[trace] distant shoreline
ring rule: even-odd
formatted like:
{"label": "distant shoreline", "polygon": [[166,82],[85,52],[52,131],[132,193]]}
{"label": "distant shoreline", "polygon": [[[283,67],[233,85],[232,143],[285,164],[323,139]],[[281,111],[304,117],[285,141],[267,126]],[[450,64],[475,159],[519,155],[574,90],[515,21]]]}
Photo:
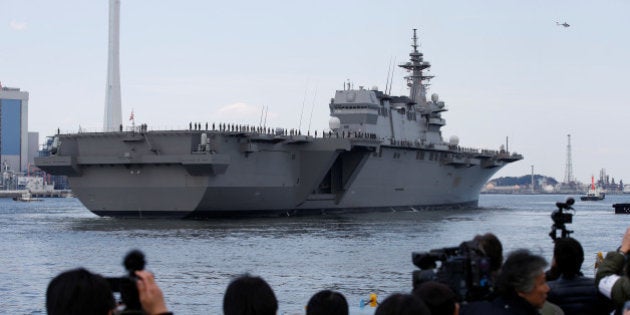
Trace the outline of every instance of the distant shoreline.
{"label": "distant shoreline", "polygon": [[[538,191],[534,192],[518,191],[481,191],[480,194],[495,195],[583,195],[586,193],[581,191],[569,192],[544,192]],[[614,192],[606,192],[606,195],[630,195],[630,193],[625,193],[616,191]]]}

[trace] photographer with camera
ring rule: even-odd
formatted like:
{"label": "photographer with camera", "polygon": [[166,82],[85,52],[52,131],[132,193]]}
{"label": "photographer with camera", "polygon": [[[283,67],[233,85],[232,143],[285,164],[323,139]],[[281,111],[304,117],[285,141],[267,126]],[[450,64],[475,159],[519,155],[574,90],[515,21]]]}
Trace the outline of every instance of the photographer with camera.
{"label": "photographer with camera", "polygon": [[[48,286],[46,294],[46,310],[48,315],[111,315],[115,313],[116,307],[114,296],[106,279],[83,268],[79,268],[63,272],[51,280]],[[169,314],[161,291],[155,282],[152,274],[146,271],[137,271],[138,280],[137,285],[140,301],[145,315],[165,315]]]}
{"label": "photographer with camera", "polygon": [[47,288],[46,295],[46,310],[48,315],[78,315],[82,314],[103,315],[111,315],[116,306],[114,297],[105,278],[99,275],[94,274],[83,268],[79,268],[63,272],[51,280]]}
{"label": "photographer with camera", "polygon": [[503,262],[503,249],[502,244],[496,235],[488,232],[482,235],[476,235],[473,239],[478,245],[483,254],[488,257],[489,261],[490,281],[492,284],[496,283],[496,279],[499,271]]}
{"label": "photographer with camera", "polygon": [[[168,310],[161,290],[155,282],[153,274],[144,270],[144,256],[140,251],[134,250],[127,254],[124,261],[125,266],[129,272],[128,276],[116,278],[106,278],[82,268],[75,269],[64,272],[52,279],[48,286],[46,294],[46,307],[48,315],[102,315],[125,314],[162,315],[173,315]],[[114,297],[113,292],[120,292],[123,304],[117,307]]]}
{"label": "photographer with camera", "polygon": [[[428,252],[412,252],[412,262],[421,269],[413,272],[413,286],[414,290],[426,281],[436,281],[447,285],[455,293],[458,302],[464,301],[468,302],[494,298],[494,285],[496,281],[496,275],[502,263],[502,245],[498,238],[492,233],[487,233],[483,235],[476,235],[473,240],[464,242],[457,247],[450,247],[432,250]],[[440,262],[439,269],[435,262]]]}
{"label": "photographer with camera", "polygon": [[155,281],[153,274],[147,271],[142,270],[134,272],[138,279],[136,283],[140,302],[144,313],[148,315],[173,315],[166,306],[162,291]]}
{"label": "photographer with camera", "polygon": [[621,245],[617,251],[612,251],[607,254],[604,260],[598,268],[595,279],[595,283],[600,293],[612,300],[618,312],[623,307],[625,302],[630,300],[630,260],[628,256],[630,253],[630,228],[628,228],[623,236]]}
{"label": "photographer with camera", "polygon": [[462,314],[467,315],[498,314],[496,315],[538,315],[545,304],[549,288],[545,280],[544,268],[547,264],[544,258],[540,256],[531,254],[528,250],[522,249],[513,252],[509,255],[501,270],[498,275],[497,281],[498,297],[491,301],[481,301],[475,302],[465,305],[462,309]]}

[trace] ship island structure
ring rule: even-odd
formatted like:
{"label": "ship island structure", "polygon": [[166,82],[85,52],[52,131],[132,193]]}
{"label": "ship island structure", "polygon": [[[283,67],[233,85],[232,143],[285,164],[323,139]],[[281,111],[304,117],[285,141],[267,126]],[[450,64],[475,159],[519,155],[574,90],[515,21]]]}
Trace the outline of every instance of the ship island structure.
{"label": "ship island structure", "polygon": [[522,159],[521,155],[509,152],[503,147],[499,150],[472,149],[460,147],[456,136],[445,142],[440,129],[446,124],[441,114],[446,111],[445,103],[435,94],[427,97],[430,64],[418,50],[418,38],[414,29],[410,60],[399,66],[408,70],[407,83],[410,95],[394,96],[377,89],[354,88],[348,85],[336,92],[329,105],[330,113],[329,129],[319,134],[303,134],[295,130],[229,124],[193,125],[184,130],[149,130],[145,124],[128,131],[83,132],[55,135],[47,149],[48,156],[36,158],[35,163],[41,169],[51,174],[68,176],[73,193],[89,210],[100,216],[197,218],[202,217],[317,214],[337,212],[394,211],[412,211],[429,208],[476,207],[482,186],[503,166]]}

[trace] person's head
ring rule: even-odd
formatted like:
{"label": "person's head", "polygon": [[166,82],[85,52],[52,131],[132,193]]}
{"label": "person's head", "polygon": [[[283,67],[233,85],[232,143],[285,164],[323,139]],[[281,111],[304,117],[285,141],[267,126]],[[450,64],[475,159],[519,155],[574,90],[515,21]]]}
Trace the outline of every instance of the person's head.
{"label": "person's head", "polygon": [[349,315],[349,307],[346,298],[340,293],[334,291],[328,290],[322,290],[313,295],[310,299],[307,305],[306,310],[306,315]]}
{"label": "person's head", "polygon": [[374,314],[375,315],[427,315],[431,314],[427,307],[421,299],[413,295],[409,294],[396,293],[389,296],[379,304]]}
{"label": "person's head", "polygon": [[459,305],[457,302],[457,297],[447,285],[433,281],[428,281],[423,283],[412,291],[412,294],[422,299],[425,304],[429,309],[432,315],[453,315],[459,313]]}
{"label": "person's head", "polygon": [[90,272],[82,268],[63,272],[51,280],[46,291],[46,309],[48,315],[108,315],[115,307],[115,301],[112,292],[106,279],[99,275]]}
{"label": "person's head", "polygon": [[492,233],[488,233],[481,235],[476,235],[473,240],[478,243],[479,247],[490,260],[490,266],[492,271],[496,271],[500,269],[503,261],[503,250],[502,245],[500,241],[497,236]]}
{"label": "person's head", "polygon": [[559,238],[555,240],[554,253],[554,258],[557,271],[565,277],[570,278],[580,274],[581,267],[584,260],[584,254],[582,246],[576,239],[570,238]]}
{"label": "person's head", "polygon": [[511,253],[503,265],[498,277],[497,287],[501,295],[509,297],[518,296],[522,298],[537,308],[541,308],[546,300],[549,287],[546,283],[544,269],[547,264],[544,258],[540,256],[531,254],[528,250],[522,249]]}
{"label": "person's head", "polygon": [[225,293],[223,303],[223,309],[224,315],[275,315],[278,308],[278,303],[274,293],[270,286],[262,278],[248,275],[242,275],[231,282],[228,286]]}

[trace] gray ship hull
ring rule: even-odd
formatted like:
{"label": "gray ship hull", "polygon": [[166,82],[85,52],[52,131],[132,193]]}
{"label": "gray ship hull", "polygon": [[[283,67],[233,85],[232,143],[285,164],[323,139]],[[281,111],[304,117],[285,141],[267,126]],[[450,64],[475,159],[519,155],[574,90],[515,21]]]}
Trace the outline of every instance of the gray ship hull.
{"label": "gray ship hull", "polygon": [[[448,149],[442,150],[416,145],[385,145],[380,141],[368,138],[333,135],[318,138],[307,136],[281,136],[251,132],[189,131],[148,131],[144,132],[120,132],[71,134],[58,136],[60,145],[55,155],[37,158],[36,164],[42,169],[52,174],[68,175],[74,195],[91,211],[102,216],[167,217],[206,217],[252,215],[286,215],[348,211],[385,211],[443,207],[476,206],[481,187],[500,167],[520,157],[509,155],[474,153]],[[199,150],[203,138],[209,139],[209,145]]]}
{"label": "gray ship hull", "polygon": [[299,130],[270,129],[263,124],[256,126],[221,124],[202,130],[201,123],[190,124],[189,130],[171,131],[149,131],[146,125],[126,131],[96,133],[58,134],[46,149],[50,156],[35,158],[36,166],[51,174],[68,176],[73,193],[92,212],[105,216],[162,217],[200,217],[281,214],[285,215],[347,211],[384,211],[447,207],[476,207],[482,185],[505,164],[522,159],[519,154],[510,154],[506,148],[495,151],[460,148],[457,136],[444,141],[440,128],[446,124],[441,114],[448,109],[436,93],[427,98],[428,81],[434,77],[426,72],[430,67],[418,50],[417,35],[415,29],[409,62],[398,65],[407,70],[408,96],[394,96],[375,88],[368,90],[361,86],[355,90],[350,82],[331,99],[329,129],[318,136],[303,136]]}

